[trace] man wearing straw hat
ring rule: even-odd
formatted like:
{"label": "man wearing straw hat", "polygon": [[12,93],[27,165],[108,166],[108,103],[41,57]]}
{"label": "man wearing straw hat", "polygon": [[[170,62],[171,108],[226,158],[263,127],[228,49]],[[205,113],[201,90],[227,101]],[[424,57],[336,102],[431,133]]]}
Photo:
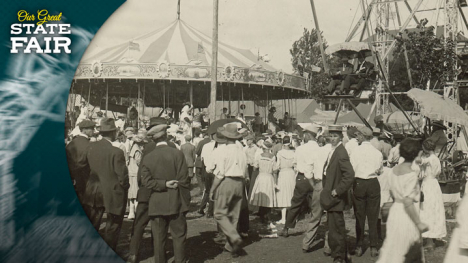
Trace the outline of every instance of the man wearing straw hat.
{"label": "man wearing straw hat", "polygon": [[115,139],[117,133],[117,129],[113,118],[102,118],[100,124],[100,133],[103,139],[95,143],[90,144],[89,151],[87,157],[90,166],[91,174],[96,174],[100,181],[105,209],[107,213],[107,218],[104,239],[109,246],[114,250],[116,249],[127,203],[127,192],[129,188],[129,183],[128,170],[125,164],[125,158],[122,150],[113,146],[112,143]]}
{"label": "man wearing straw hat", "polygon": [[298,174],[296,178],[296,184],[291,202],[291,207],[287,209],[285,228],[280,233],[281,236],[288,237],[288,228],[295,228],[297,220],[304,202],[307,202],[312,212],[311,220],[308,223],[306,232],[303,240],[302,247],[304,253],[309,253],[317,236],[317,231],[320,224],[323,211],[320,205],[320,194],[322,190],[322,175],[323,167],[320,163],[319,155],[320,151],[320,147],[316,141],[316,137],[321,127],[317,125],[313,124],[306,127],[304,137],[306,143],[298,147],[295,154],[295,161],[297,165]]}
{"label": "man wearing straw hat", "polygon": [[236,145],[236,141],[243,136],[237,130],[237,125],[228,123],[220,133],[226,138],[227,142],[222,151],[217,151],[216,163],[216,167],[214,171],[215,177],[210,193],[210,199],[215,201],[214,216],[220,228],[227,238],[225,249],[230,252],[234,257],[238,256],[242,240],[237,230],[237,227],[244,196],[244,179],[246,178],[247,166],[246,156],[242,149]]}
{"label": "man wearing straw hat", "polygon": [[148,136],[151,136],[156,145],[154,150],[144,157],[140,168],[141,172],[142,185],[152,191],[149,201],[148,214],[150,218],[153,237],[154,251],[154,259],[156,263],[162,262],[166,262],[165,247],[168,231],[170,228],[173,243],[175,262],[187,262],[185,251],[187,232],[186,212],[188,212],[191,198],[190,193],[190,180],[184,154],[180,151],[169,146],[166,141],[166,136],[167,124],[161,124],[153,127],[148,132]]}
{"label": "man wearing straw hat", "polygon": [[360,144],[351,154],[350,159],[352,165],[355,172],[355,180],[353,188],[354,205],[356,221],[356,246],[355,255],[359,257],[363,254],[364,231],[366,219],[368,220],[370,247],[371,256],[374,257],[378,256],[378,252],[377,248],[378,242],[378,234],[377,229],[381,195],[379,182],[377,178],[382,172],[383,168],[383,156],[381,152],[371,145],[370,141],[373,137],[372,130],[367,127],[358,127],[357,137]]}

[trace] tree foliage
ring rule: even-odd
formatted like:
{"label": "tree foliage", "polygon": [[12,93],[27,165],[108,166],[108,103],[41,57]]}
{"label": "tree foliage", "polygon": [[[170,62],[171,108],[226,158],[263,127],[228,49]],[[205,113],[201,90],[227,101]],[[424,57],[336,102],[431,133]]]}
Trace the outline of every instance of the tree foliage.
{"label": "tree foliage", "polygon": [[[311,81],[310,84],[311,97],[315,99],[321,99],[322,95],[321,91],[323,86],[327,85],[330,80],[328,76],[323,70],[323,63],[320,48],[318,41],[317,32],[315,28],[309,31],[308,29],[304,28],[303,35],[298,40],[293,43],[290,53],[292,57],[291,60],[294,71],[302,76],[306,77]],[[323,44],[322,42],[324,50],[328,47],[327,43],[321,31]],[[322,69],[319,73],[312,70],[315,67],[321,67]],[[330,56],[326,55],[327,62],[330,62]]]}
{"label": "tree foliage", "polygon": [[405,31],[406,36],[394,36],[397,40],[396,53],[401,54],[405,47],[408,54],[411,74],[414,88],[426,89],[428,84],[430,89],[439,88],[447,81],[453,81],[456,71],[454,67],[457,58],[455,50],[456,43],[450,39],[445,40],[444,38],[437,37],[435,33],[434,27],[426,27],[428,21],[423,19],[416,30],[411,32]]}

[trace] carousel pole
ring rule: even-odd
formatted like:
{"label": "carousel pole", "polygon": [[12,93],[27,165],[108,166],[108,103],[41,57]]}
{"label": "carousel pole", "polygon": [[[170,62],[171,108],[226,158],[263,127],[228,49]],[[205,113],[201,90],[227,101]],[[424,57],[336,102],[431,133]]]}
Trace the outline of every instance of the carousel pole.
{"label": "carousel pole", "polygon": [[210,121],[212,122],[216,120],[216,98],[217,76],[217,67],[218,45],[218,6],[219,0],[213,0],[213,21],[212,44],[212,58],[211,81],[210,104],[209,109]]}
{"label": "carousel pole", "polygon": [[165,84],[166,83],[162,82],[163,96],[163,112],[166,108],[166,99],[165,88]]}
{"label": "carousel pole", "polygon": [[266,100],[265,113],[266,123],[269,124],[269,121],[267,113],[267,109],[269,105],[269,96],[268,91],[267,89],[266,96]]}
{"label": "carousel pole", "polygon": [[140,120],[141,112],[140,106],[141,90],[140,83],[138,83],[138,91],[137,98],[138,96],[137,103],[138,114],[137,117],[137,128],[139,129]]}
{"label": "carousel pole", "polygon": [[108,93],[108,82],[106,82],[106,116],[107,118],[108,106],[108,96],[109,98]]}
{"label": "carousel pole", "polygon": [[229,102],[228,100],[229,113],[229,117],[233,116],[232,115],[231,108],[231,88],[229,84],[228,85],[228,96]]}
{"label": "carousel pole", "polygon": [[142,113],[144,116],[145,108],[145,103],[146,87],[146,81],[144,81],[143,90],[142,106],[143,110],[142,108]]}
{"label": "carousel pole", "polygon": [[192,106],[193,104],[193,82],[191,82],[190,85],[190,102]]}
{"label": "carousel pole", "polygon": [[87,105],[89,105],[90,101],[90,94],[91,86],[91,82],[89,83],[88,96]]}

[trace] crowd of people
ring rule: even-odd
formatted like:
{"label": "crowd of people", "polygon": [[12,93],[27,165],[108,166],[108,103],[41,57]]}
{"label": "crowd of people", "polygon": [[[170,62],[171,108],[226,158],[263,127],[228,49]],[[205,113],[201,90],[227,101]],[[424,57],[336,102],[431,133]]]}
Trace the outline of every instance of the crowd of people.
{"label": "crowd of people", "polygon": [[[216,221],[219,232],[214,242],[225,244],[224,249],[236,257],[245,254],[242,248],[243,240],[249,236],[249,215],[256,215],[264,225],[275,224],[284,226],[279,235],[287,239],[306,205],[311,213],[302,243],[302,251],[308,254],[319,241],[318,230],[326,213],[327,225],[324,253],[331,256],[334,262],[350,262],[350,253],[347,242],[344,212],[352,208],[355,216],[356,240],[354,255],[360,257],[365,253],[364,234],[366,219],[369,231],[370,254],[381,262],[417,262],[406,259],[421,259],[421,239],[426,249],[434,249],[434,240],[447,236],[442,194],[437,178],[441,172],[440,161],[435,153],[438,143],[434,136],[423,141],[389,133],[384,130],[312,124],[307,126],[298,134],[282,130],[277,126],[262,133],[251,131],[239,122],[229,122],[213,129],[193,128],[190,111],[183,111],[183,144],[167,133],[170,125],[167,117],[151,117],[147,127],[138,130],[128,127],[121,133],[113,118],[100,118],[99,123],[99,137],[91,142],[96,126],[95,122],[83,118],[77,125],[80,131],[66,147],[71,175],[79,198],[94,227],[99,230],[104,213],[107,213],[103,239],[115,250],[124,217],[128,208],[128,219],[134,219],[133,224],[128,262],[137,262],[144,229],[151,222],[155,262],[166,262],[165,246],[169,228],[172,236],[175,262],[187,262],[188,258],[185,252],[187,233],[186,215],[190,205],[190,183],[196,180],[203,195],[197,212]],[[272,215],[276,211],[281,214],[281,219],[275,222]],[[383,222],[386,226],[386,236],[381,231]],[[382,239],[384,245],[378,250]]]}

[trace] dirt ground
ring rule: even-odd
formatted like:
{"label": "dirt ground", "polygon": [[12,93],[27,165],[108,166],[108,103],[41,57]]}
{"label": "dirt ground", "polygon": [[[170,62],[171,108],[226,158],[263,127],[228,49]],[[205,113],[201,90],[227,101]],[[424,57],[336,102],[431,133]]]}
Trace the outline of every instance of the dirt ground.
{"label": "dirt ground", "polygon": [[[249,236],[244,239],[243,248],[247,254],[237,258],[232,258],[229,252],[223,252],[223,246],[216,244],[213,240],[217,232],[215,220],[211,218],[201,217],[196,211],[201,199],[200,189],[193,184],[191,209],[187,216],[188,229],[187,252],[189,262],[333,262],[332,258],[324,255],[322,249],[324,242],[319,242],[311,253],[303,253],[301,246],[306,218],[299,221],[295,229],[290,230],[289,238],[277,237],[262,237],[262,235],[274,233],[281,230],[283,226],[278,225],[271,229],[261,224],[256,216],[250,215],[250,229]],[[448,245],[448,241],[455,225],[454,220],[448,220],[447,225],[448,236],[443,240],[436,242],[436,249],[431,252],[425,252],[426,263],[442,263]],[[131,229],[133,221],[125,218],[123,225],[119,242],[117,249],[117,253],[126,259],[128,255]],[[152,255],[151,230],[149,224],[145,231],[140,249],[140,262],[147,263],[154,262]],[[348,245],[352,255],[355,245],[355,220],[350,210],[345,215]],[[361,263],[375,262],[378,258],[371,258],[368,248],[367,230],[364,247],[365,251],[362,257],[352,256],[353,263]],[[166,249],[168,262],[173,262],[172,243],[170,237],[166,245]],[[326,217],[324,216],[318,235],[323,240],[326,229]],[[102,223],[100,231],[101,233],[106,223]],[[280,215],[276,213],[275,217],[279,219]]]}

